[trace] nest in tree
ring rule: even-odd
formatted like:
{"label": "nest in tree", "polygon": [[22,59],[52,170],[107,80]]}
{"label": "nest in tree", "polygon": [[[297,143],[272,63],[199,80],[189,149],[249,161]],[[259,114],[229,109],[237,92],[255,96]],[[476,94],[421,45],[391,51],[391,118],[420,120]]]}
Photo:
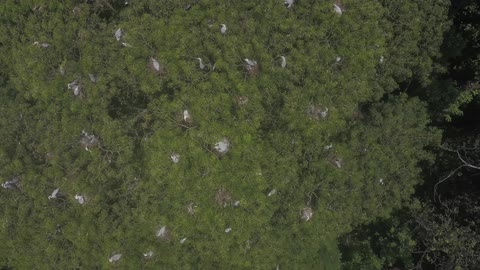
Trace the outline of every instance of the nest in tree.
{"label": "nest in tree", "polygon": [[177,113],[176,118],[177,123],[181,126],[188,129],[194,126],[194,124],[192,116],[189,110],[184,110],[181,112]]}
{"label": "nest in tree", "polygon": [[318,106],[310,105],[307,110],[307,115],[310,119],[318,121],[325,119],[328,115],[328,108],[323,108]]}
{"label": "nest in tree", "polygon": [[97,136],[93,135],[94,134],[89,134],[83,130],[82,129],[82,134],[80,140],[80,144],[88,151],[92,148],[98,147],[100,146],[100,142]]}
{"label": "nest in tree", "polygon": [[197,206],[193,204],[195,203],[192,202],[190,203],[186,206],[187,212],[190,215],[195,216],[196,212],[196,208]]}
{"label": "nest in tree", "polygon": [[220,188],[217,192],[215,196],[215,200],[218,205],[224,207],[224,208],[229,204],[232,199],[232,197],[230,193],[223,188]]}
{"label": "nest in tree", "polygon": [[249,100],[250,99],[246,96],[237,96],[235,99],[236,104],[239,106],[243,106],[247,104]]}
{"label": "nest in tree", "polygon": [[343,160],[340,158],[336,156],[334,156],[330,158],[330,162],[335,166],[338,168],[342,168],[343,164]]}
{"label": "nest in tree", "polygon": [[46,154],[45,152],[44,159],[47,163],[51,161],[55,158],[55,154],[52,152],[47,152]]}

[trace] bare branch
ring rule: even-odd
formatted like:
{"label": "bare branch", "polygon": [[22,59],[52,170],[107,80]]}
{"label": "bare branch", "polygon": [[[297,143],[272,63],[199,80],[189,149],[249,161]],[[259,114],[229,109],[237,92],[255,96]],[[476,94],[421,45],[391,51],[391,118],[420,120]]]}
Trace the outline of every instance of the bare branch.
{"label": "bare branch", "polygon": [[449,178],[454,174],[460,169],[463,167],[467,167],[467,165],[463,164],[465,165],[462,165],[458,167],[448,175],[435,184],[434,189],[434,202],[435,200],[435,199],[437,192],[436,192],[437,190],[437,186],[448,179]]}
{"label": "bare branch", "polygon": [[458,151],[456,151],[459,158],[464,164],[464,165],[470,167],[470,168],[479,169],[480,171],[480,167],[476,166],[473,165],[464,160],[460,154],[460,152]]}

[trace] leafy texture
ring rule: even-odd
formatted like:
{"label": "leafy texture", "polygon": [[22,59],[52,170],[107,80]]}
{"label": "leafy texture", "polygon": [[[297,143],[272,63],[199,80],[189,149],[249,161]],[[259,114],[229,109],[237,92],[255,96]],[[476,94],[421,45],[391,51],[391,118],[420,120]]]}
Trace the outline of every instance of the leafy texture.
{"label": "leafy texture", "polygon": [[[114,265],[127,269],[269,269],[278,266],[287,269],[340,269],[340,253],[335,240],[354,226],[387,216],[406,201],[419,181],[418,161],[431,158],[423,148],[438,141],[438,132],[427,127],[429,123],[423,103],[405,96],[385,95],[415,74],[426,82],[442,29],[433,21],[418,21],[425,15],[442,23],[444,18],[429,14],[430,6],[404,1],[390,5],[376,1],[342,1],[342,15],[334,13],[332,1],[299,1],[287,9],[281,1],[197,1],[193,4],[182,1],[146,1],[120,1],[82,1],[58,2],[5,1],[0,9],[1,60],[0,153],[1,178],[5,181],[17,176],[20,180],[18,190],[2,189],[1,264],[18,269],[104,269]],[[48,201],[48,196],[57,188],[59,197]],[[445,5],[431,4],[443,15]],[[78,202],[74,195],[85,196],[84,205]],[[398,48],[393,45],[401,40],[409,41]],[[281,55],[287,58],[289,63],[283,68]],[[406,32],[398,28],[400,22],[405,24]],[[229,29],[222,35],[221,24]],[[123,35],[114,35],[120,27]],[[417,44],[426,46],[418,52]],[[108,260],[121,253],[121,258]]]}

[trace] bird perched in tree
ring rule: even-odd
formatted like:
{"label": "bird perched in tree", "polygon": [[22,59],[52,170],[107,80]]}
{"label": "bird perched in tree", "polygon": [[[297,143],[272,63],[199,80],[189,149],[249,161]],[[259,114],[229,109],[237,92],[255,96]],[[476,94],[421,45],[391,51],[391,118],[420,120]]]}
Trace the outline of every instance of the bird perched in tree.
{"label": "bird perched in tree", "polygon": [[284,3],[287,7],[288,8],[290,8],[293,4],[295,0],[285,0]]}
{"label": "bird perched in tree", "polygon": [[244,59],[244,61],[248,64],[246,65],[253,66],[257,65],[257,62],[253,60],[248,59]]}
{"label": "bird perched in tree", "polygon": [[229,149],[230,142],[225,138],[223,138],[223,139],[215,144],[214,149],[220,154],[225,154]]}
{"label": "bird perched in tree", "polygon": [[225,233],[228,233],[233,229],[229,227],[230,228],[227,228],[225,229]]}
{"label": "bird perched in tree", "polygon": [[160,71],[160,65],[158,61],[156,59],[152,58],[151,59],[151,60],[153,67],[157,72]]}
{"label": "bird perched in tree", "polygon": [[161,227],[156,233],[156,236],[162,238],[166,236],[167,235],[167,231],[166,226]]}
{"label": "bird perched in tree", "polygon": [[201,58],[196,58],[199,62],[199,68],[203,70],[205,67],[205,66]]}
{"label": "bird perched in tree", "polygon": [[301,212],[301,218],[306,221],[310,220],[312,218],[313,214],[313,212],[311,208],[307,206],[308,207],[303,208]]}
{"label": "bird perched in tree", "polygon": [[185,238],[181,239],[179,242],[182,244],[187,240],[186,236]]}
{"label": "bird perched in tree", "polygon": [[72,89],[73,91],[74,96],[79,97],[80,97],[82,93],[80,83],[79,85],[78,80],[74,80],[74,81],[68,84],[67,85],[68,89]]}
{"label": "bird perched in tree", "polygon": [[225,35],[227,30],[227,28],[225,24],[221,24],[221,30],[220,28],[221,34]]}
{"label": "bird perched in tree", "polygon": [[82,206],[85,202],[85,199],[83,195],[80,195],[76,194],[75,197],[75,198]]}
{"label": "bird perched in tree", "polygon": [[122,34],[122,29],[120,28],[116,30],[115,35],[116,40],[119,41],[121,40],[123,33]]}
{"label": "bird perched in tree", "polygon": [[191,120],[191,116],[188,110],[184,110],[183,113],[183,121],[186,122],[190,122]]}
{"label": "bird perched in tree", "polygon": [[58,188],[54,190],[50,196],[48,196],[48,198],[49,200],[53,198],[57,198],[56,197],[59,191],[59,188]]}
{"label": "bird perched in tree", "polygon": [[170,157],[172,161],[172,162],[176,163],[175,164],[179,162],[180,158],[180,155],[177,153],[173,153],[173,155],[172,153]]}
{"label": "bird perched in tree", "polygon": [[119,261],[122,256],[123,255],[118,253],[113,255],[109,258],[109,262],[112,262],[110,263],[114,262]]}
{"label": "bird perched in tree", "polygon": [[153,255],[153,251],[149,250],[147,253],[143,253],[143,256],[147,258],[151,258]]}
{"label": "bird perched in tree", "polygon": [[2,187],[6,189],[17,189],[18,187],[19,179],[18,177],[14,177],[14,178],[3,183],[2,182]]}
{"label": "bird perched in tree", "polygon": [[94,74],[89,73],[88,75],[90,79],[93,83],[96,83],[96,78]]}
{"label": "bird perched in tree", "polygon": [[36,41],[32,44],[43,48],[47,48],[51,45],[48,43],[44,43],[46,42],[40,43],[37,41]]}
{"label": "bird perched in tree", "polygon": [[320,114],[321,118],[326,118],[328,115],[328,109],[326,106],[325,110],[320,111]]}
{"label": "bird perched in tree", "polygon": [[340,6],[336,4],[334,4],[334,9],[335,13],[339,14],[337,15],[342,15],[343,12]]}
{"label": "bird perched in tree", "polygon": [[281,67],[284,68],[285,68],[287,63],[286,64],[286,60],[285,56],[281,56],[282,62],[281,63]]}

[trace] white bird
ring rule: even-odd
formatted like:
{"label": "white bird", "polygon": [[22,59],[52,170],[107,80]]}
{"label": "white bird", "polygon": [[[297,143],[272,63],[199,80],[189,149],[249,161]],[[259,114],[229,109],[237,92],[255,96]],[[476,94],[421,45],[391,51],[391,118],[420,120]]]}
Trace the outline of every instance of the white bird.
{"label": "white bird", "polygon": [[83,195],[79,195],[77,194],[76,193],[75,198],[79,203],[83,205],[85,203],[85,199]]}
{"label": "white bird", "polygon": [[166,234],[166,226],[161,227],[157,232],[156,235],[158,237],[164,237]]}
{"label": "white bird", "polygon": [[381,185],[384,185],[384,179],[382,178],[380,178],[379,181]]}
{"label": "white bird", "polygon": [[122,45],[125,47],[130,47],[131,48],[132,47],[129,43],[123,42],[122,41]]}
{"label": "white bird", "polygon": [[228,233],[233,229],[229,227],[230,228],[227,228],[225,229],[225,233]]}
{"label": "white bird", "polygon": [[238,200],[234,202],[233,205],[234,207],[238,207],[240,203],[240,201]]}
{"label": "white bird", "polygon": [[157,60],[156,60],[153,58],[151,58],[152,63],[155,70],[158,71],[160,70],[160,65]]}
{"label": "white bird", "polygon": [[293,4],[295,0],[285,0],[284,3],[286,6],[287,4],[287,8],[290,8]]}
{"label": "white bird", "polygon": [[250,66],[254,66],[258,63],[256,61],[248,59],[244,59],[245,62]]}
{"label": "white bird", "polygon": [[115,37],[117,41],[121,41],[120,40],[122,37],[122,29],[120,28],[118,29],[117,29],[115,33]]}
{"label": "white bird", "polygon": [[75,85],[73,88],[73,92],[75,96],[79,96],[81,91],[79,90],[81,90],[79,85]]}
{"label": "white bird", "polygon": [[341,8],[341,7],[336,4],[334,4],[334,10],[337,14],[342,15],[342,11],[343,12]]}
{"label": "white bird", "polygon": [[336,62],[337,63],[338,63],[343,59],[339,56],[337,56],[335,60]]}
{"label": "white bird", "polygon": [[267,196],[269,196],[269,197],[275,194],[276,193],[276,189],[272,189],[268,194]]}
{"label": "white bird", "polygon": [[43,48],[47,48],[51,45],[48,43],[44,43],[46,42],[40,43],[37,41],[36,41],[32,44],[35,45],[39,46]]}
{"label": "white bird", "polygon": [[50,196],[48,196],[48,198],[49,200],[53,198],[57,198],[56,197],[59,191],[59,188],[58,188],[54,190]]}
{"label": "white bird", "polygon": [[306,221],[307,221],[311,219],[313,215],[313,212],[311,208],[307,206],[308,207],[303,208],[302,211],[302,219]]}
{"label": "white bird", "polygon": [[328,145],[324,146],[324,150],[328,150],[332,148],[333,146],[333,144]]}
{"label": "white bird", "polygon": [[381,65],[384,61],[384,56],[381,56],[379,60],[379,61]]}
{"label": "white bird", "polygon": [[181,239],[179,242],[182,244],[187,240],[186,236],[185,238]]}
{"label": "white bird", "polygon": [[328,108],[325,108],[325,110],[320,111],[320,114],[321,118],[326,118],[328,114]]}
{"label": "white bird", "polygon": [[226,153],[228,150],[230,144],[228,140],[225,138],[215,144],[214,149],[218,152],[222,154]]}
{"label": "white bird", "polygon": [[2,187],[6,189],[10,189],[14,187],[6,183],[2,183]]}
{"label": "white bird", "polygon": [[221,34],[225,35],[227,30],[227,28],[225,24],[221,24],[221,27],[222,25],[220,32],[221,30]]}
{"label": "white bird", "polygon": [[184,110],[183,113],[183,120],[186,122],[190,120],[191,118],[190,114],[188,110]]}
{"label": "white bird", "polygon": [[203,63],[201,58],[197,58],[195,59],[199,60],[199,68],[203,70],[205,67],[204,63]]}
{"label": "white bird", "polygon": [[67,84],[67,88],[69,89],[73,89],[76,85],[77,87],[77,80],[76,80],[72,81],[72,82]]}
{"label": "white bird", "polygon": [[91,81],[94,83],[96,82],[96,78],[93,74],[89,73],[88,75]]}
{"label": "white bird", "polygon": [[6,189],[13,189],[18,188],[18,185],[19,179],[20,178],[16,177],[11,180],[7,181],[3,183],[2,182],[2,187]]}
{"label": "white bird", "polygon": [[149,250],[147,253],[143,253],[143,256],[149,258],[153,256],[153,251]]}
{"label": "white bird", "polygon": [[282,60],[281,67],[284,68],[285,68],[287,63],[286,64],[286,60],[285,56],[281,56]]}
{"label": "white bird", "polygon": [[180,159],[180,155],[177,153],[172,153],[170,157],[172,161],[176,164],[178,163]]}
{"label": "white bird", "polygon": [[122,254],[116,254],[112,255],[109,259],[109,262],[115,262],[119,260],[120,260],[120,259],[122,256]]}

